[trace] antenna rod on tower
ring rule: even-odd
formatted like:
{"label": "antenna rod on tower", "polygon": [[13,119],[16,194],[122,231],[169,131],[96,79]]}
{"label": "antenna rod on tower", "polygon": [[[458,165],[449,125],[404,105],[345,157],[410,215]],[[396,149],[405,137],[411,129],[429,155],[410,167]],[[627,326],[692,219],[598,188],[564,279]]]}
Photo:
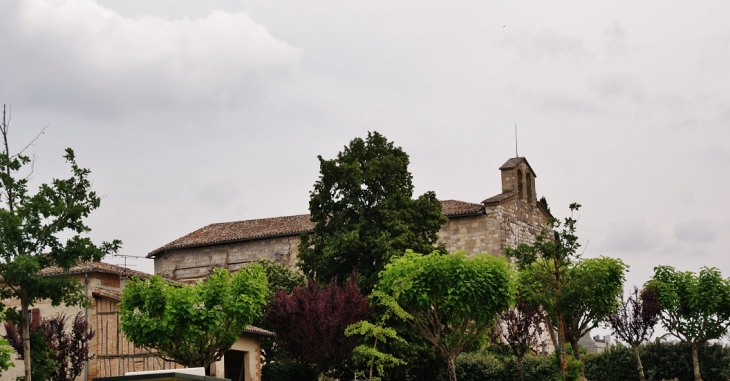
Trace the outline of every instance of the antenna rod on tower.
{"label": "antenna rod on tower", "polygon": [[515,147],[516,157],[519,157],[518,152],[518,147],[517,130],[517,126],[515,122]]}

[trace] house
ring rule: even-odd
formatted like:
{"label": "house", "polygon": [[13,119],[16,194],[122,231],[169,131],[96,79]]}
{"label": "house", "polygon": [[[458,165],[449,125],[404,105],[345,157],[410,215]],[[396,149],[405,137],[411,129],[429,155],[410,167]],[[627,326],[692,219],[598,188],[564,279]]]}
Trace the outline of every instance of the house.
{"label": "house", "polygon": [[[184,367],[171,361],[164,360],[148,349],[136,347],[125,339],[119,328],[119,305],[126,282],[132,277],[149,278],[149,274],[102,262],[91,262],[72,267],[66,274],[77,279],[84,286],[84,292],[90,303],[89,307],[67,306],[53,306],[48,302],[36,303],[31,309],[32,324],[38,324],[41,319],[63,313],[72,321],[79,312],[83,313],[95,335],[88,346],[92,357],[77,380],[90,380],[94,378],[123,376],[128,372],[141,371],[172,370]],[[239,381],[260,381],[260,337],[274,334],[250,325],[240,336],[227,358],[218,362],[214,375],[237,381],[239,375],[245,375]],[[22,360],[14,359],[16,366],[3,373],[3,379],[14,379],[23,373]],[[40,271],[43,276],[58,276],[64,274],[63,269],[52,267]],[[6,306],[20,308],[18,300],[4,300]],[[0,329],[0,334],[5,335],[5,329],[3,325]]]}
{"label": "house", "polygon": [[[313,224],[307,214],[211,224],[179,238],[149,253],[147,257],[155,260],[155,273],[168,279],[186,282],[207,277],[214,268],[225,268],[232,272],[260,258],[269,259],[293,268],[296,264],[300,234],[312,231]],[[441,200],[442,210],[448,219],[439,232],[439,239],[449,251],[462,250],[469,255],[485,252],[501,256],[506,247],[514,247],[521,243],[531,243],[540,231],[550,228],[549,223],[550,214],[546,206],[537,201],[535,183],[536,175],[525,157],[516,157],[506,161],[500,168],[502,186],[501,192],[478,203],[453,200]]]}

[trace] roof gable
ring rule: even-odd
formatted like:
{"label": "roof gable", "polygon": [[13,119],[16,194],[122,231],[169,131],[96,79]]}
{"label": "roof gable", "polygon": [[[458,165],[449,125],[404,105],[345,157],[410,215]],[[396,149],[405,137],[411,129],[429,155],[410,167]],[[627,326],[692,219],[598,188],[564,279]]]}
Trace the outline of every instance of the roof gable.
{"label": "roof gable", "polygon": [[532,173],[533,177],[537,177],[534,171],[525,157],[514,157],[516,158],[511,158],[506,161],[499,169],[502,170],[509,170],[513,169],[519,165],[520,163],[524,162]]}

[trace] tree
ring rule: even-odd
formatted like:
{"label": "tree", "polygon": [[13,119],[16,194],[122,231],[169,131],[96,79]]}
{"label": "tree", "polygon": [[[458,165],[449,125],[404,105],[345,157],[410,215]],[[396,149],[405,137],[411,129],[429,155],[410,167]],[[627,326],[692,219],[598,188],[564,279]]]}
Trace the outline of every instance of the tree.
{"label": "tree", "polygon": [[[88,322],[80,311],[76,316],[69,331],[66,329],[67,315],[59,314],[52,318],[45,318],[36,326],[31,328],[31,342],[34,352],[37,347],[39,355],[32,357],[32,363],[33,377],[40,380],[59,381],[73,381],[80,375],[84,368],[86,361],[92,359],[93,355],[89,357],[89,343],[96,333],[88,327]],[[23,356],[23,345],[21,336],[13,324],[5,323],[7,338],[22,360]]]}
{"label": "tree", "polygon": [[484,336],[495,323],[500,313],[508,308],[511,302],[513,287],[512,275],[505,259],[483,254],[468,258],[462,251],[445,256],[437,252],[427,255],[420,255],[408,249],[405,255],[392,261],[381,274],[378,289],[394,297],[400,306],[414,318],[408,321],[415,331],[437,348],[447,362],[450,380],[456,381],[455,359],[467,347]]}
{"label": "tree", "polygon": [[654,276],[645,287],[655,287],[658,292],[658,297],[661,308],[661,320],[665,329],[681,341],[689,344],[691,348],[695,381],[702,381],[699,365],[698,354],[698,348],[711,340],[720,338],[727,333],[730,325],[730,279],[723,279],[719,269],[703,267],[697,276],[694,272],[680,272],[669,266],[656,266],[654,270]]}
{"label": "tree", "polygon": [[[307,281],[305,276],[299,272],[295,271],[290,268],[273,261],[265,259],[258,259],[255,263],[261,266],[266,274],[268,282],[266,299],[266,303],[262,311],[262,315],[255,320],[253,325],[264,329],[273,330],[266,320],[265,317],[274,299],[276,292],[281,291],[287,294],[291,293],[295,287],[306,287]],[[280,344],[277,343],[278,337],[261,337],[260,342],[262,351],[265,355],[266,363],[279,360],[287,355],[280,350]]]}
{"label": "tree", "polygon": [[497,345],[505,346],[508,351],[517,358],[520,380],[524,381],[523,359],[528,351],[532,351],[538,343],[538,339],[542,332],[543,314],[539,307],[534,306],[518,296],[516,305],[501,314],[500,320],[501,324],[499,335],[493,340]]}
{"label": "tree", "polygon": [[[552,231],[542,231],[531,245],[523,244],[505,250],[506,256],[516,257],[520,273],[520,283],[527,299],[541,305],[547,316],[546,323],[552,337],[556,336],[558,357],[563,376],[568,369],[565,354],[565,342],[570,343],[576,359],[580,359],[578,340],[601,322],[610,313],[616,309],[616,297],[621,294],[627,266],[620,260],[606,257],[583,259],[577,252],[580,245],[575,234],[577,221],[571,215],[562,222],[556,219],[551,220]],[[580,205],[575,203],[570,205],[571,212],[579,211]],[[557,335],[552,331],[557,329]]]}
{"label": "tree", "polygon": [[[413,317],[400,307],[393,297],[376,289],[370,296],[370,300],[374,303],[386,309],[380,316],[378,324],[374,324],[366,320],[362,320],[347,327],[345,333],[347,336],[358,335],[373,341],[372,346],[365,344],[358,345],[354,350],[354,355],[357,361],[363,362],[369,366],[368,381],[380,381],[385,372],[385,367],[391,367],[401,365],[407,365],[405,361],[391,354],[383,352],[382,349],[378,349],[378,344],[384,344],[390,341],[394,341],[404,344],[408,344],[405,340],[399,336],[396,329],[385,324],[393,317],[401,321],[407,321]],[[379,377],[373,375],[376,369]]]}
{"label": "tree", "polygon": [[376,282],[378,274],[392,258],[401,256],[408,248],[422,253],[433,251],[438,238],[437,233],[446,220],[441,211],[441,205],[433,192],[428,192],[413,200],[412,174],[408,171],[409,159],[405,152],[377,132],[371,132],[365,140],[356,137],[334,160],[324,160],[320,155],[320,176],[311,193],[309,207],[314,228],[311,234],[303,234],[299,249],[299,265],[306,275],[325,284],[333,279],[345,280],[353,271],[357,271],[361,291],[369,293]]}
{"label": "tree", "polygon": [[11,154],[8,138],[10,119],[4,107],[0,131],[4,150],[0,154],[0,250],[0,276],[4,280],[0,287],[0,299],[14,298],[20,301],[21,311],[10,309],[7,316],[19,325],[23,334],[24,372],[26,381],[31,381],[31,349],[28,316],[29,306],[40,300],[50,300],[54,307],[62,303],[69,305],[87,305],[88,301],[82,293],[82,286],[76,279],[66,276],[45,277],[40,275],[42,269],[54,266],[66,270],[82,261],[100,261],[105,255],[116,252],[122,244],[120,240],[95,245],[86,234],[91,231],[84,221],[91,212],[100,206],[100,197],[90,189],[91,183],[88,178],[90,171],[78,166],[73,150],[67,147],[64,157],[71,167],[71,176],[65,179],[55,179],[49,184],[41,184],[37,192],[31,195],[28,189],[28,176],[19,174],[26,166],[31,165],[28,171],[32,173],[32,159],[24,154],[25,148],[16,154]]}
{"label": "tree", "polygon": [[655,287],[645,288],[640,292],[635,285],[633,291],[624,301],[622,296],[618,301],[618,309],[607,316],[606,323],[611,329],[614,335],[626,343],[632,348],[637,361],[637,368],[639,375],[641,381],[645,381],[645,377],[639,351],[639,347],[641,343],[649,339],[654,334],[654,328],[659,321],[661,311],[658,299],[658,293]]}
{"label": "tree", "polygon": [[267,284],[265,273],[259,264],[241,268],[233,277],[224,269],[217,269],[204,281],[189,285],[172,284],[157,275],[146,279],[133,279],[127,283],[120,305],[121,329],[127,338],[137,346],[155,349],[160,357],[191,367],[206,367],[218,360],[233,345],[245,328],[259,316],[265,303]]}
{"label": "tree", "polygon": [[276,333],[280,344],[295,360],[312,364],[322,380],[325,373],[338,363],[350,357],[358,341],[356,337],[345,336],[345,328],[356,322],[367,318],[370,313],[366,297],[361,294],[356,284],[356,280],[351,280],[340,287],[333,281],[328,285],[322,286],[310,278],[306,288],[296,287],[289,296],[281,290],[277,292],[266,316],[266,320]]}

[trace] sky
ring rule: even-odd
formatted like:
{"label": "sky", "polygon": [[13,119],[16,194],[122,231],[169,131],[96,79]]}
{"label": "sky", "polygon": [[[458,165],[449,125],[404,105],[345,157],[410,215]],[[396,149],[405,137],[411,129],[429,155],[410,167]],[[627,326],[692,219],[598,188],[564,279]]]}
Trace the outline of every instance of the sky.
{"label": "sky", "polygon": [[[408,152],[417,195],[432,190],[440,198],[477,202],[501,192],[499,166],[515,154],[515,124],[519,155],[526,157],[535,171],[537,196],[545,196],[555,217],[566,217],[572,201],[584,205],[576,216],[584,257],[613,256],[630,265],[626,286],[644,284],[657,265],[669,265],[683,271],[697,271],[703,266],[714,266],[730,277],[730,202],[728,197],[730,166],[730,1],[643,1],[580,2],[574,1],[444,1],[210,0],[2,0],[0,8],[0,99],[12,111],[10,145],[15,153],[43,131],[27,152],[36,156],[31,186],[70,173],[62,158],[64,147],[74,148],[79,164],[92,170],[93,189],[104,198],[89,220],[94,241],[122,239],[124,255],[140,256],[210,223],[308,213],[308,196],[319,174],[317,155],[332,159],[352,139],[377,130]],[[127,259],[134,269],[153,272],[151,259]],[[109,263],[124,263],[124,258],[106,258]]]}

